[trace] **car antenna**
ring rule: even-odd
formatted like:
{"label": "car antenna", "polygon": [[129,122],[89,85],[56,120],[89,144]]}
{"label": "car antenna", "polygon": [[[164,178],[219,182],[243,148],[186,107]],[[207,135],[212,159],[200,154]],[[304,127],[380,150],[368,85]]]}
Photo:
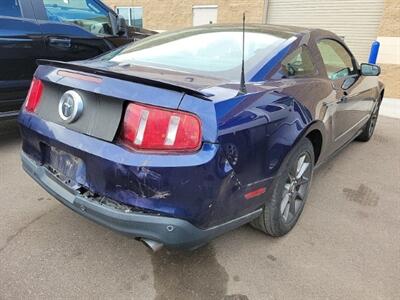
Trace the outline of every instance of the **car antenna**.
{"label": "car antenna", "polygon": [[245,60],[245,12],[243,12],[243,17],[242,40],[242,55],[241,70],[241,74],[240,87],[239,94],[246,94],[247,92],[245,81],[245,72],[244,68]]}

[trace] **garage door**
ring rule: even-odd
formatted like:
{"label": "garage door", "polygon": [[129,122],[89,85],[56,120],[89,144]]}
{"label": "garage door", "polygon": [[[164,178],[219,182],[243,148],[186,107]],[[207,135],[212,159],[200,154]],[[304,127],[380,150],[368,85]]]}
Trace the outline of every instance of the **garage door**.
{"label": "garage door", "polygon": [[368,58],[371,43],[377,39],[378,29],[383,12],[383,0],[268,0],[267,15],[267,23],[299,26],[326,29],[334,32],[343,38],[354,54],[359,61],[366,62]]}
{"label": "garage door", "polygon": [[193,6],[193,26],[196,26],[208,24],[212,24],[217,23],[218,7],[217,5],[196,5],[198,6]]}

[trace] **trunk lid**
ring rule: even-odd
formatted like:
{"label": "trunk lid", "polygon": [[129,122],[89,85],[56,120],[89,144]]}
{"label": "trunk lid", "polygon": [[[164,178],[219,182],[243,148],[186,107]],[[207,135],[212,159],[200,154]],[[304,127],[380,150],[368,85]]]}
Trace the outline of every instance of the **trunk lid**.
{"label": "trunk lid", "polygon": [[[153,85],[137,81],[143,80],[127,80],[118,78],[119,76],[110,76],[97,71],[89,72],[77,71],[74,66],[65,68],[71,64],[61,63],[64,68],[57,67],[53,65],[40,65],[35,76],[43,81],[43,93],[36,112],[41,119],[55,123],[77,132],[111,142],[115,140],[127,103],[134,102],[157,106],[177,110],[187,89],[175,86],[169,89],[165,89],[171,85],[152,81]],[[83,108],[78,117],[70,123],[62,117],[62,96],[71,91],[79,95],[83,104]],[[198,94],[195,90],[192,94]]]}
{"label": "trunk lid", "polygon": [[[113,141],[119,126],[123,109],[123,101],[112,97],[94,93],[83,89],[73,89],[81,98],[83,102],[82,111],[76,120],[72,122],[67,122],[62,118],[60,110],[65,110],[61,103],[63,95],[68,91],[72,91],[70,87],[50,82],[44,82],[44,86],[42,95],[39,106],[36,110],[37,115],[44,120],[52,122],[81,133],[108,141]],[[67,102],[65,105],[69,105]]]}

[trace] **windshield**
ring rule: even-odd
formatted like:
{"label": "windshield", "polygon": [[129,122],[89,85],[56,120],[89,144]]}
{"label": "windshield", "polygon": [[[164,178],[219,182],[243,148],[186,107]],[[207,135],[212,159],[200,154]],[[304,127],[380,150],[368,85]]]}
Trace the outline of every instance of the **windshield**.
{"label": "windshield", "polygon": [[[122,65],[128,64],[153,67],[176,70],[196,74],[204,74],[209,76],[225,78],[231,80],[238,80],[240,71],[242,55],[242,38],[243,34],[239,27],[230,29],[214,27],[203,27],[168,33],[159,34],[123,48],[119,49],[107,54],[99,59],[116,63]],[[285,40],[289,36],[278,36],[278,33],[271,34],[255,29],[247,29],[245,36],[245,64],[246,70],[250,70],[259,64]]]}
{"label": "windshield", "polygon": [[93,0],[43,0],[49,20],[57,22],[74,24],[84,28],[93,34],[108,35],[113,35],[109,14],[107,10],[97,2]]}

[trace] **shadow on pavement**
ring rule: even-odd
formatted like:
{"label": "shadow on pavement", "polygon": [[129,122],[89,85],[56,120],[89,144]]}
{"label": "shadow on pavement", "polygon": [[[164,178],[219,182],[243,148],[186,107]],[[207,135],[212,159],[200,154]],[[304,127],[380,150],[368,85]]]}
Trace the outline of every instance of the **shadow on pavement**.
{"label": "shadow on pavement", "polygon": [[193,299],[206,300],[210,299],[233,300],[248,300],[247,296],[239,294],[230,295],[226,295],[229,276],[224,267],[220,264],[216,258],[216,254],[212,243],[193,251],[182,251],[163,249],[156,253],[151,253],[154,277],[154,287],[157,294],[155,300],[176,299]]}

